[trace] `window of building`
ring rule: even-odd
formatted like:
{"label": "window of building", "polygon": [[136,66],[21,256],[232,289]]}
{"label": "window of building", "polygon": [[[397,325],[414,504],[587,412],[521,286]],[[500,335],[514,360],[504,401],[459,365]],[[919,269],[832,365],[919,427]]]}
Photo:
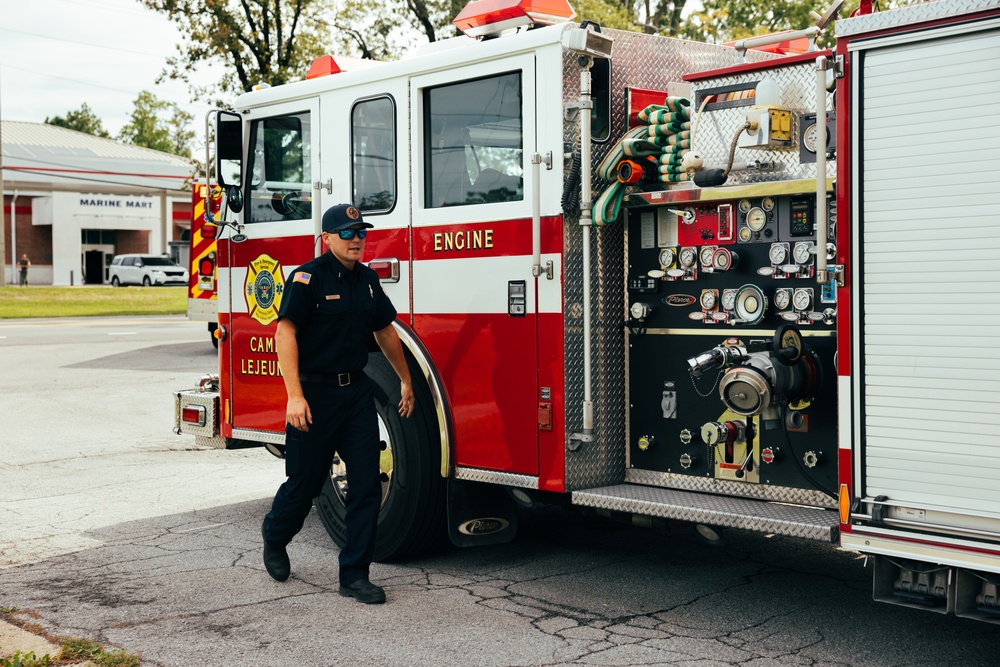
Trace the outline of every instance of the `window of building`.
{"label": "window of building", "polygon": [[523,200],[523,137],[521,72],[510,72],[503,74],[429,88],[423,91],[424,116],[425,204],[426,208]]}
{"label": "window of building", "polygon": [[353,203],[362,211],[385,212],[392,209],[396,200],[396,133],[394,119],[394,101],[390,96],[359,101],[353,108],[351,116],[351,127]]}
{"label": "window of building", "polygon": [[312,189],[310,116],[307,112],[256,120],[251,125],[249,163],[247,173],[251,175],[248,186],[249,204],[248,219],[249,223],[309,219],[311,215],[311,193]]}

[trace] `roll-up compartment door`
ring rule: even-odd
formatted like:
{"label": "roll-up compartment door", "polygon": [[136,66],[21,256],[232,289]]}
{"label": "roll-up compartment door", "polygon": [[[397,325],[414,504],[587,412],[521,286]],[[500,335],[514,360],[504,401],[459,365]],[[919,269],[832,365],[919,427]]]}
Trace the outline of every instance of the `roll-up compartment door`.
{"label": "roll-up compartment door", "polygon": [[886,496],[892,505],[939,508],[949,513],[975,515],[986,521],[1000,520],[1000,112],[1000,31],[995,24],[917,41],[859,48],[854,60],[859,128],[855,145],[856,237],[860,242],[860,311],[855,319],[861,340],[860,427],[864,494],[869,497]]}

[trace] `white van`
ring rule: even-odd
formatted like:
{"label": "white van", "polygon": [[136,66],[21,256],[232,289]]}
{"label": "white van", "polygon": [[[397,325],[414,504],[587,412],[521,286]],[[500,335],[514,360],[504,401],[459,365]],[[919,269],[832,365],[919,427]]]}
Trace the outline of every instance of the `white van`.
{"label": "white van", "polygon": [[188,279],[188,271],[176,263],[168,256],[141,254],[126,254],[115,256],[109,268],[109,282],[116,287],[127,284],[133,284],[146,286],[157,285],[187,285]]}

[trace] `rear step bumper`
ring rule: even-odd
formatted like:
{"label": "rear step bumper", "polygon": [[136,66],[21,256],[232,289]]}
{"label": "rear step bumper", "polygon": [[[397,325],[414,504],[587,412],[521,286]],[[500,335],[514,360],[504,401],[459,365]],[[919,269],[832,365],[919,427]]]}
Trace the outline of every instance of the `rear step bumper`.
{"label": "rear step bumper", "polygon": [[836,542],[839,534],[839,515],[836,511],[757,500],[627,484],[572,491],[572,502],[577,505],[724,527],[737,528],[827,542]]}

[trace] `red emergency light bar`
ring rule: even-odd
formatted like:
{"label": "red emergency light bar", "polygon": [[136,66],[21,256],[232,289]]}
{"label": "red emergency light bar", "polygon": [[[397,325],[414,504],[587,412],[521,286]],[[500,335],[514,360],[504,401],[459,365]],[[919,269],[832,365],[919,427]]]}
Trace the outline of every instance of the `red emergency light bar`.
{"label": "red emergency light bar", "polygon": [[576,15],[568,0],[471,0],[452,22],[465,34],[471,37],[481,37],[495,35],[505,30],[534,25],[550,25],[571,20]]}
{"label": "red emergency light bar", "polygon": [[336,62],[332,55],[326,55],[317,58],[313,61],[306,76],[307,80],[323,76],[340,73],[342,70]]}

